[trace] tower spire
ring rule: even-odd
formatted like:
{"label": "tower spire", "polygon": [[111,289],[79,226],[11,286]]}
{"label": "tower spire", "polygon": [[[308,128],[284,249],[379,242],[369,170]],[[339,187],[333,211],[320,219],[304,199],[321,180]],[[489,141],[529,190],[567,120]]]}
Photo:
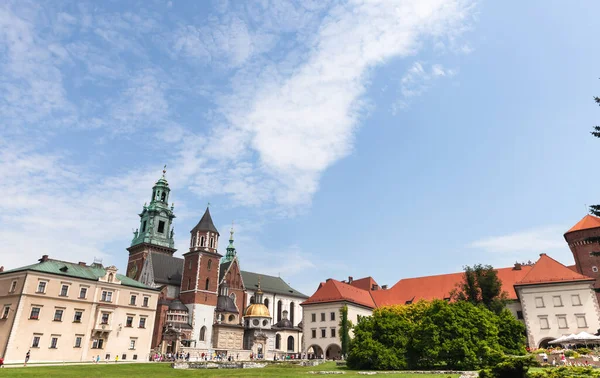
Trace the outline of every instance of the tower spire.
{"label": "tower spire", "polygon": [[234,233],[234,229],[233,225],[234,223],[232,221],[232,226],[230,230],[229,246],[226,249],[226,255],[224,259],[223,258],[223,262],[228,262],[233,261],[236,255],[236,250],[234,244],[234,236],[233,238]]}
{"label": "tower spire", "polygon": [[166,171],[167,165],[165,164],[163,168],[163,172],[162,170],[163,174],[162,177],[165,178]]}

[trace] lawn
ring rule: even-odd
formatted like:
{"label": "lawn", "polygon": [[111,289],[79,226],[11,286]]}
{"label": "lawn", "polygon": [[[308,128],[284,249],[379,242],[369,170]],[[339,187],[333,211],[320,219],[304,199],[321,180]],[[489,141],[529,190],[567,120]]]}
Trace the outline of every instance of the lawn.
{"label": "lawn", "polygon": [[[316,367],[290,367],[272,366],[254,369],[214,369],[176,370],[171,368],[168,363],[126,364],[108,364],[73,366],[60,366],[16,368],[8,368],[0,370],[0,376],[13,377],[34,377],[55,378],[110,377],[144,378],[161,377],[167,376],[172,377],[323,377],[332,375],[316,375],[308,374],[309,371],[324,370],[342,370],[342,368],[337,368],[334,363],[326,363]],[[388,378],[396,377],[403,378],[438,378],[447,377],[458,378],[458,375],[423,374],[386,374],[377,376]],[[345,375],[333,375],[342,377],[353,376],[364,376],[343,368]]]}

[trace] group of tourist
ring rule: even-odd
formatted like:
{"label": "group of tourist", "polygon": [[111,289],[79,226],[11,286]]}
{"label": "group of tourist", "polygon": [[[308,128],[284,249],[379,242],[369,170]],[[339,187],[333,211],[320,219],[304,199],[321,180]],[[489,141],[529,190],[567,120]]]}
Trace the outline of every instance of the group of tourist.
{"label": "group of tourist", "polygon": [[177,353],[170,353],[162,354],[155,353],[152,357],[152,361],[158,362],[171,361],[169,362],[180,361],[189,361],[190,357],[190,353],[179,352]]}

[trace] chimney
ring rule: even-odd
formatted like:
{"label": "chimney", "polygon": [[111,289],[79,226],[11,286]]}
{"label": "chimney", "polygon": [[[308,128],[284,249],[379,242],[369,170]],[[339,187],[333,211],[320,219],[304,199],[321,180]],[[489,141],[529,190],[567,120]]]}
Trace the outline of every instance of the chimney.
{"label": "chimney", "polygon": [[353,282],[353,278],[354,277],[350,276],[348,278],[348,284],[351,284]]}
{"label": "chimney", "polygon": [[373,291],[378,290],[378,285],[376,284],[372,284],[371,290]]}
{"label": "chimney", "polygon": [[0,273],[4,271],[4,266],[0,266]]}
{"label": "chimney", "polygon": [[388,286],[386,285],[382,285],[381,289],[384,290],[386,290]]}
{"label": "chimney", "polygon": [[41,262],[45,262],[48,261],[49,258],[48,255],[44,255],[37,261]]}
{"label": "chimney", "polygon": [[513,271],[514,270],[521,270],[522,268],[522,267],[521,263],[516,262],[514,265]]}
{"label": "chimney", "polygon": [[86,263],[84,262],[80,262],[82,261],[78,262],[78,265],[81,266],[86,266]]}
{"label": "chimney", "polygon": [[539,254],[540,258],[541,256],[545,256],[547,254],[545,253],[541,253]]}

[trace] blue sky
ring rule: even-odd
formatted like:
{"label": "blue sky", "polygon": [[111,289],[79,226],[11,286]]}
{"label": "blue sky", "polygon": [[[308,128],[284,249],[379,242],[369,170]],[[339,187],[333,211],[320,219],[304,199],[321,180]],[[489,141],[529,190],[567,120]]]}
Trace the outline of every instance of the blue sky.
{"label": "blue sky", "polygon": [[224,238],[234,220],[237,246],[243,269],[279,274],[297,288],[310,294],[326,278],[373,276],[380,284],[393,284],[400,278],[457,271],[467,264],[486,263],[499,267],[536,258],[541,251],[571,265],[573,259],[561,235],[587,213],[585,205],[600,203],[594,161],[599,142],[588,134],[600,117],[591,97],[600,94],[599,52],[594,37],[599,3],[462,1],[190,1],[41,2],[11,1],[0,3],[0,170],[5,200],[0,201],[0,255],[6,268],[30,263],[43,254],[62,259],[91,261],[96,256],[123,269],[137,216],[166,163],[176,212],[175,231],[179,255],[187,250],[189,233],[210,201],[212,215]]}

